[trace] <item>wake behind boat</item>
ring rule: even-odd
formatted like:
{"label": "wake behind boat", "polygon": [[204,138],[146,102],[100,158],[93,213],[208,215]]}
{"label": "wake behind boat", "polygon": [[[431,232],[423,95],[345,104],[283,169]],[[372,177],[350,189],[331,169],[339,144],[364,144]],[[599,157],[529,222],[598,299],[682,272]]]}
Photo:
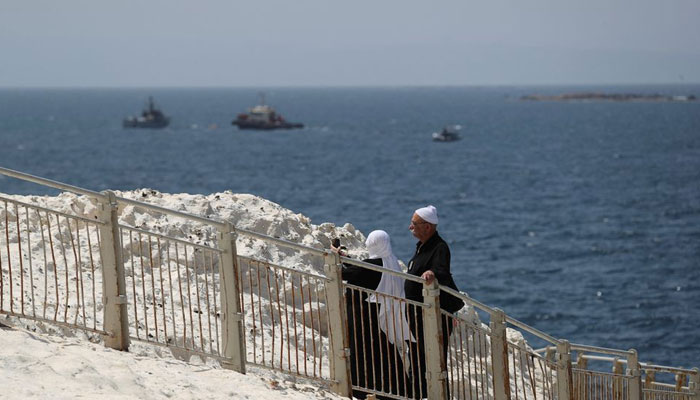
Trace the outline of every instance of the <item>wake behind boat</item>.
{"label": "wake behind boat", "polygon": [[158,129],[167,127],[170,121],[169,117],[165,116],[163,112],[155,106],[154,102],[152,97],[149,97],[148,105],[142,112],[141,116],[136,117],[134,116],[129,116],[123,120],[123,128],[137,128]]}
{"label": "wake behind boat", "polygon": [[287,129],[303,128],[305,126],[301,123],[288,122],[271,107],[265,104],[264,95],[261,94],[261,104],[255,106],[249,109],[247,113],[240,113],[232,123],[242,130],[246,129],[251,130],[264,130]]}

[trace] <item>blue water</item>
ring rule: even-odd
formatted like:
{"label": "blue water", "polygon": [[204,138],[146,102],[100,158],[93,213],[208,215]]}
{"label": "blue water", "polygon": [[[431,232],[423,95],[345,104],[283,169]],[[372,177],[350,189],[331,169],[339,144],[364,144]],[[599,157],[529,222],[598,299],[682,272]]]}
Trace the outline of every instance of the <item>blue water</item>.
{"label": "blue water", "polygon": [[[684,367],[700,366],[700,103],[521,102],[516,99],[522,94],[599,90],[609,92],[700,94],[700,85],[659,87],[573,87],[268,89],[266,98],[289,120],[307,123],[305,130],[277,132],[240,132],[229,124],[236,114],[257,101],[257,89],[59,90],[0,90],[0,165],[94,190],[152,188],[164,192],[208,193],[227,190],[257,194],[312,218],[312,222],[352,223],[365,233],[380,228],[390,233],[398,257],[409,260],[415,243],[407,228],[413,209],[428,204],[437,205],[441,220],[439,231],[451,245],[453,273],[460,288],[476,298],[554,336],[575,342],[624,349],[637,348],[643,361]],[[120,119],[139,111],[149,94],[174,118],[170,128],[160,131],[124,131]],[[463,141],[433,144],[429,134],[447,124],[463,124]],[[13,179],[0,177],[0,193],[53,193]]]}

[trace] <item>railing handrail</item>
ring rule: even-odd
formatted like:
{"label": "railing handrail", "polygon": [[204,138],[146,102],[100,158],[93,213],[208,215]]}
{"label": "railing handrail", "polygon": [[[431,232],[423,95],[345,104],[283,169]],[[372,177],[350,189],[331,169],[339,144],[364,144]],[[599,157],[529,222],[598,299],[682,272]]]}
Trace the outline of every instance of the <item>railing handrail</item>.
{"label": "railing handrail", "polygon": [[341,261],[345,263],[371,270],[379,272],[385,273],[405,279],[411,281],[423,284],[425,281],[423,278],[400,271],[390,270],[381,266],[376,265],[362,261],[343,256],[341,256]]}
{"label": "railing handrail", "polygon": [[151,204],[116,196],[117,202],[133,205],[139,207],[147,208],[160,213],[182,218],[188,218],[202,223],[209,224],[222,228],[226,226],[225,222],[216,218],[209,218],[187,213],[166,208],[152,204]]}
{"label": "railing handrail", "polygon": [[106,199],[106,196],[102,193],[97,192],[56,181],[21,172],[6,168],[0,167],[0,174],[31,182],[50,187],[71,192],[77,194],[97,197],[100,199]]}
{"label": "railing handrail", "polygon": [[16,200],[8,198],[4,196],[0,195],[0,200],[6,202],[12,203],[26,208],[30,208],[35,210],[40,211],[46,212],[81,221],[87,223],[98,225],[105,225],[105,222],[96,219],[92,219],[84,217],[77,215],[73,215],[59,211],[39,206],[35,204],[31,204]]}
{"label": "railing handrail", "polygon": [[571,350],[592,352],[602,354],[615,355],[619,356],[626,357],[635,352],[631,350],[623,350],[607,348],[589,345],[577,344],[571,343]]}
{"label": "railing handrail", "polygon": [[299,250],[308,251],[313,253],[319,256],[324,256],[328,254],[331,250],[322,250],[315,248],[292,242],[282,239],[274,237],[264,234],[241,228],[234,228],[234,232],[251,236],[264,240],[268,240],[287,247]]}
{"label": "railing handrail", "polygon": [[[104,193],[98,192],[86,189],[60,182],[36,176],[6,168],[0,167],[0,174],[27,181],[54,188],[70,192],[76,194],[94,197],[100,200],[105,200],[109,197]],[[189,218],[201,222],[215,225],[218,227],[224,227],[226,222],[216,219],[212,219],[170,209],[155,205],[121,197],[116,197],[117,201],[122,203],[129,204],[153,210],[162,213],[184,218]]]}
{"label": "railing handrail", "polygon": [[[671,367],[639,362],[639,364],[642,370],[650,370],[656,372],[664,372],[668,373],[677,374],[698,375],[700,373],[696,370],[677,367]],[[584,359],[613,362],[616,361],[622,363],[627,364],[627,359],[623,358],[618,358],[603,356],[599,356],[587,354],[582,354],[580,357]]]}
{"label": "railing handrail", "polygon": [[531,334],[536,336],[544,340],[556,345],[561,343],[561,340],[557,339],[550,335],[543,332],[520,321],[507,315],[506,316],[506,322],[517,327],[526,331]]}

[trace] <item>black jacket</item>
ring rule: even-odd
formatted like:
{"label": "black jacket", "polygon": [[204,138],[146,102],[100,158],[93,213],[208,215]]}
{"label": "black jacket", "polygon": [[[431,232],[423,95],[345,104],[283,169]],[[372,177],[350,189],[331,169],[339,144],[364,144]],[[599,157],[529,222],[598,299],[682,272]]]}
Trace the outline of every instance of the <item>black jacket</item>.
{"label": "black jacket", "polygon": [[[416,251],[408,266],[408,273],[416,276],[420,276],[428,270],[432,270],[435,275],[437,281],[441,286],[445,286],[455,290],[459,290],[454,281],[450,269],[450,251],[448,245],[437,232],[424,243],[418,242],[416,245]],[[444,292],[441,292],[440,300],[441,308],[449,312],[453,313],[461,309],[464,304],[461,300]],[[422,292],[423,288],[422,284],[407,280],[405,282],[405,290],[406,298],[417,301],[422,302],[423,298]]]}

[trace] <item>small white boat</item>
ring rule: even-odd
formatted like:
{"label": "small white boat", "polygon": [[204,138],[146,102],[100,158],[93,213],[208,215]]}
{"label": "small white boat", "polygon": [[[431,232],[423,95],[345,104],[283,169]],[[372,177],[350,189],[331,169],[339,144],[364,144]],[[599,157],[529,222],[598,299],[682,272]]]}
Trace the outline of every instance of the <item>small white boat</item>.
{"label": "small white boat", "polygon": [[462,128],[458,124],[453,126],[447,126],[443,128],[441,132],[433,132],[432,137],[433,141],[442,142],[449,142],[459,140],[460,136],[457,132]]}

